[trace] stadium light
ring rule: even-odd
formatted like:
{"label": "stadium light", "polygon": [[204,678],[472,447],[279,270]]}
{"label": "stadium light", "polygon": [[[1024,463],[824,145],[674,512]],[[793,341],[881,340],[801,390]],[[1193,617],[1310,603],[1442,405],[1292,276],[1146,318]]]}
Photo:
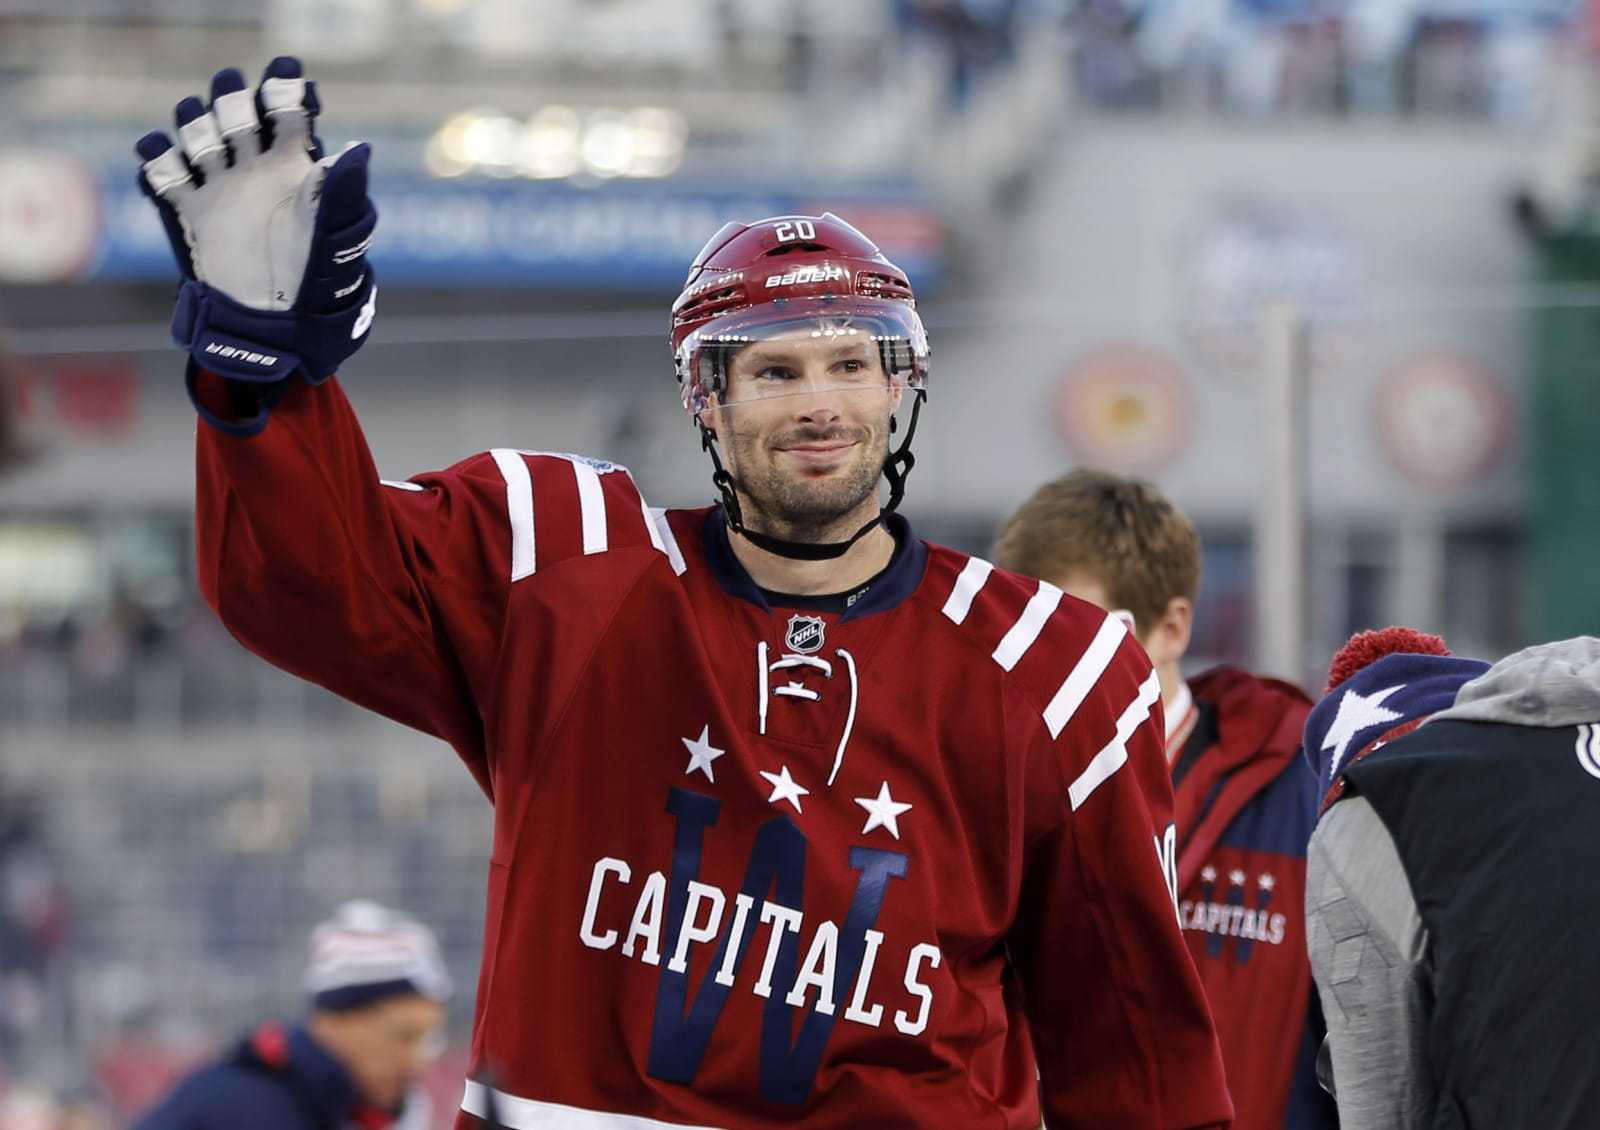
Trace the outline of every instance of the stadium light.
{"label": "stadium light", "polygon": [[428,140],[424,154],[425,167],[435,176],[450,178],[473,172],[500,177],[521,176],[536,179],[560,179],[586,175],[597,179],[666,177],[681,165],[688,134],[687,122],[678,111],[657,107],[579,109],[563,105],[548,105],[521,121],[492,106],[464,110],[444,122]]}

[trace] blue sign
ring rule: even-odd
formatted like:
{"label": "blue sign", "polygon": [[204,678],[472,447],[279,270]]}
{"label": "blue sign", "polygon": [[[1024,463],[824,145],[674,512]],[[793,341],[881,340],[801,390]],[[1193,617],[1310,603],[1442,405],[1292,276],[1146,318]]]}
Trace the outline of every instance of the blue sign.
{"label": "blue sign", "polygon": [[[920,286],[935,284],[943,256],[943,227],[930,203],[908,191],[848,191],[835,194],[771,191],[700,190],[666,181],[609,183],[586,189],[562,182],[434,179],[418,175],[374,177],[372,193],[380,218],[371,254],[383,286],[519,286],[621,290],[672,289],[681,284],[696,252],[728,220],[750,221],[773,215],[833,211],[860,227]],[[110,280],[157,280],[175,277],[170,252],[155,210],[125,175],[103,183],[103,242],[100,256],[83,277]]]}

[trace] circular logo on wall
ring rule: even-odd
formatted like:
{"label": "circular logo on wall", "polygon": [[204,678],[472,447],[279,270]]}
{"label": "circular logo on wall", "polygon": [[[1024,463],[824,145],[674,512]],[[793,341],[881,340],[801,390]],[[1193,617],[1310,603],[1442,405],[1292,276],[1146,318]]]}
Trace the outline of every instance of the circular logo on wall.
{"label": "circular logo on wall", "polygon": [[0,150],[0,281],[36,284],[66,281],[76,277],[90,262],[99,244],[101,207],[97,183],[86,165],[72,154],[53,150]]}
{"label": "circular logo on wall", "polygon": [[1136,344],[1120,344],[1096,348],[1070,364],[1060,379],[1053,408],[1057,428],[1068,450],[1081,465],[1127,474],[1152,474],[1174,462],[1185,448],[1190,432],[1190,403],[1185,379],[1175,363],[1159,350]]}
{"label": "circular logo on wall", "polygon": [[1378,438],[1386,457],[1395,468],[1420,485],[1442,489],[1459,489],[1484,477],[1499,464],[1508,449],[1515,429],[1515,404],[1501,382],[1480,361],[1448,350],[1429,350],[1402,359],[1387,372],[1377,388],[1374,400]]}

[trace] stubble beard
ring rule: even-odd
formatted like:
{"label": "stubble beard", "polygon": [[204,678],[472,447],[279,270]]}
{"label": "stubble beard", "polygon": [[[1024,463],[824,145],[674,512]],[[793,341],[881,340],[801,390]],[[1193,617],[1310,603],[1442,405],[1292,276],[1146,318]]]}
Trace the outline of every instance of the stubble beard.
{"label": "stubble beard", "polygon": [[[814,477],[786,474],[779,470],[772,450],[764,461],[751,458],[756,442],[738,444],[739,462],[746,471],[736,476],[743,503],[745,525],[758,532],[796,542],[822,544],[849,539],[859,526],[876,515],[877,507],[864,507],[869,499],[875,500],[887,453],[886,437],[881,432],[868,448],[860,448],[850,464],[830,475]],[[867,440],[870,434],[862,430],[836,429],[824,432],[803,433],[803,438],[822,441],[840,438]],[[752,466],[759,468],[758,473],[750,474]]]}

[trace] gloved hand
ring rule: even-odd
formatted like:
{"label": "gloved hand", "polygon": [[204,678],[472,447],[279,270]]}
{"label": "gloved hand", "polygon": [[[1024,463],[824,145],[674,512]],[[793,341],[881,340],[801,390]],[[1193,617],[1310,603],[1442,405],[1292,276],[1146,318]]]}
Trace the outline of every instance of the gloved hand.
{"label": "gloved hand", "polygon": [[183,277],[173,324],[174,338],[200,366],[233,380],[273,385],[299,369],[313,385],[324,380],[366,340],[375,312],[376,286],[365,256],[377,218],[367,194],[368,146],[354,142],[334,156],[325,156],[312,128],[318,108],[314,85],[303,78],[299,60],[280,56],[269,65],[258,90],[250,92],[238,70],[229,68],[214,75],[209,108],[191,96],[175,108],[181,152],[164,133],[152,132],[138,142],[141,187],[159,209]]}

